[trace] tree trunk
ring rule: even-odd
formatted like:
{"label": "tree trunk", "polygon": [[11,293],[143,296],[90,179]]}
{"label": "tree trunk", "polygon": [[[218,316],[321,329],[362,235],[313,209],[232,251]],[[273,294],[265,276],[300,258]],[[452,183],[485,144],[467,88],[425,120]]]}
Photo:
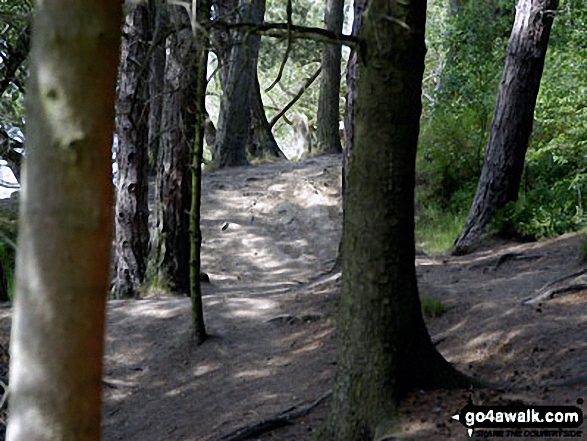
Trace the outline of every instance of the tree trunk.
{"label": "tree trunk", "polygon": [[519,0],[516,12],[516,17],[508,47],[504,70],[498,93],[497,102],[482,170],[476,193],[464,229],[455,242],[455,252],[460,253],[467,252],[475,241],[485,233],[496,212],[509,202],[517,200],[527,147],[532,130],[535,105],[540,85],[550,32],[554,16],[552,11],[558,7],[558,0]]}
{"label": "tree trunk", "polygon": [[[346,78],[347,89],[346,94],[344,120],[344,136],[342,170],[342,196],[343,220],[346,212],[346,197],[348,182],[348,173],[354,139],[355,131],[356,105],[359,74],[357,56],[357,52],[354,48],[350,54],[347,65]],[[363,17],[363,13],[367,5],[367,0],[355,0],[353,4],[354,10],[354,18],[352,35],[357,36],[361,29]],[[342,265],[342,245],[343,239],[342,236],[336,260],[331,271],[339,271]]]}
{"label": "tree trunk", "polygon": [[[192,305],[192,322],[195,340],[199,344],[203,343],[207,337],[204,321],[200,278],[201,268],[201,246],[202,238],[200,224],[201,187],[203,150],[206,131],[205,127],[207,115],[205,104],[207,81],[208,48],[210,43],[207,34],[198,29],[196,33],[197,49],[197,86],[195,100],[195,115],[196,119],[194,151],[192,157],[192,193],[190,217],[190,232],[191,236],[190,259],[190,294]],[[210,13],[211,7],[210,0],[200,0],[197,6],[197,18],[200,23],[210,20]]]}
{"label": "tree trunk", "polygon": [[254,76],[252,84],[252,119],[251,130],[249,134],[248,148],[248,152],[252,157],[259,158],[264,158],[268,157],[272,158],[287,159],[285,155],[279,147],[272,133],[271,128],[267,119],[262,99],[256,65],[254,71]]}
{"label": "tree trunk", "polygon": [[147,63],[147,44],[151,37],[151,25],[149,21],[149,9],[146,3],[127,3],[131,9],[127,14],[123,28],[118,96],[116,108],[117,116],[116,120],[118,141],[116,151],[117,170],[115,223],[116,231],[116,272],[112,294],[114,298],[133,298],[145,277],[149,239],[148,222],[147,144],[148,136],[148,119],[149,115],[147,73],[143,66]]}
{"label": "tree trunk", "polygon": [[426,1],[418,0],[391,3],[385,0],[370,0],[361,31],[365,51],[358,58],[360,75],[358,83],[356,133],[350,166],[343,240],[343,276],[341,302],[338,322],[339,350],[336,379],[327,427],[327,439],[340,441],[383,440],[397,431],[396,402],[401,395],[414,388],[425,388],[437,385],[451,386],[467,384],[465,377],[453,369],[436,350],[431,342],[422,317],[415,272],[414,207],[415,160],[421,110],[421,86],[425,56],[424,36]]}
{"label": "tree trunk", "polygon": [[[340,153],[342,149],[340,138],[339,126],[340,104],[341,58],[341,48],[339,44],[325,44],[322,59],[322,73],[317,118],[317,151],[325,153]],[[338,34],[342,33],[344,9],[344,0],[327,0],[326,5],[324,19],[327,29]]]}
{"label": "tree trunk", "polygon": [[160,150],[159,155],[156,194],[156,218],[151,248],[152,252],[151,261],[152,271],[160,279],[169,283],[171,289],[186,294],[190,292],[189,275],[190,244],[189,223],[189,215],[191,200],[191,149],[194,144],[196,89],[197,82],[196,47],[186,12],[181,6],[173,6],[169,12],[171,23],[179,30],[168,38]]}
{"label": "tree trunk", "polygon": [[31,56],[31,76],[27,97],[27,151],[20,216],[16,272],[16,291],[11,342],[10,391],[10,408],[7,439],[11,441],[28,441],[101,440],[101,387],[106,297],[109,281],[113,204],[111,161],[115,92],[119,52],[121,18],[121,2],[114,0],[55,0],[48,2],[37,2]]}
{"label": "tree trunk", "polygon": [[153,32],[152,44],[153,44],[150,62],[149,97],[149,126],[148,141],[149,163],[149,174],[156,175],[157,171],[156,163],[159,153],[159,149],[161,134],[161,123],[163,104],[163,95],[165,84],[165,71],[166,55],[165,40],[162,38],[168,27],[167,10],[167,4],[162,1],[151,1],[151,8]]}
{"label": "tree trunk", "polygon": [[[223,81],[223,87],[217,131],[217,137],[213,160],[219,167],[247,165],[247,143],[251,120],[251,86],[253,82],[261,36],[254,34],[247,34],[237,31],[232,31],[228,64],[224,59],[226,72]],[[264,0],[239,0],[239,20],[245,22],[253,20],[257,14],[255,10],[262,6],[264,11]]]}
{"label": "tree trunk", "polygon": [[4,267],[4,263],[0,257],[0,302],[6,302],[10,301],[10,299],[8,291],[8,286],[6,277],[6,273]]}

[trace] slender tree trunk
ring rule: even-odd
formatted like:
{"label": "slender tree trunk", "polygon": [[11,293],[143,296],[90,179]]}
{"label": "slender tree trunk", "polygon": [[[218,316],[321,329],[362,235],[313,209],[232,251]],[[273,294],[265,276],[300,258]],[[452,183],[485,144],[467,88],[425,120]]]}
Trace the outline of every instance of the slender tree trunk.
{"label": "slender tree trunk", "polygon": [[4,267],[4,263],[3,263],[0,258],[0,302],[5,302],[10,301],[10,299],[8,291],[8,286],[6,278],[6,273]]}
{"label": "slender tree trunk", "polygon": [[[228,56],[228,63],[224,59],[226,71],[223,81],[223,92],[218,123],[216,145],[213,159],[220,167],[244,165],[248,164],[247,155],[247,144],[251,121],[251,102],[252,97],[251,88],[253,81],[260,41],[260,35],[231,31],[235,33],[231,37],[232,46]],[[256,15],[255,9],[264,6],[264,0],[239,0],[239,21],[251,21]]]}
{"label": "slender tree trunk", "polygon": [[360,74],[358,83],[356,133],[350,166],[343,240],[343,283],[337,331],[339,336],[339,352],[335,384],[327,427],[327,439],[340,441],[383,440],[397,432],[397,400],[403,394],[416,387],[423,388],[439,385],[462,385],[467,383],[465,377],[453,369],[436,350],[431,342],[422,317],[415,272],[414,205],[415,160],[421,110],[421,84],[424,67],[424,34],[426,10],[426,0],[415,0],[391,3],[385,0],[370,0],[361,31],[365,51],[358,56]]}
{"label": "slender tree trunk", "polygon": [[[200,278],[201,270],[201,247],[202,237],[200,227],[201,183],[202,160],[205,135],[205,128],[207,113],[205,107],[205,102],[207,82],[207,70],[209,39],[205,33],[197,30],[196,34],[197,48],[197,83],[195,109],[195,140],[192,158],[192,195],[190,217],[191,249],[190,260],[190,295],[192,303],[192,324],[196,341],[199,345],[206,340],[207,336],[204,320]],[[199,0],[197,12],[198,22],[208,21],[210,17],[211,4],[210,0]]]}
{"label": "slender tree trunk", "polygon": [[[325,44],[322,59],[322,72],[317,119],[317,151],[327,153],[338,153],[342,151],[339,128],[340,102],[341,60],[341,46],[337,44]],[[326,5],[324,19],[327,29],[338,34],[342,33],[344,0],[327,0]]]}
{"label": "slender tree trunk", "polygon": [[467,252],[475,241],[485,233],[496,212],[509,202],[517,200],[527,147],[532,130],[535,106],[541,80],[550,32],[554,16],[553,12],[558,6],[558,0],[519,0],[517,7],[515,21],[507,50],[507,56],[498,94],[497,102],[482,170],[475,197],[470,210],[465,227],[455,242],[455,252],[460,253]]}
{"label": "slender tree trunk", "polygon": [[149,71],[143,67],[147,64],[147,44],[151,37],[150,14],[148,4],[126,2],[131,10],[127,14],[123,28],[123,33],[117,105],[117,133],[118,141],[116,151],[117,172],[115,221],[116,233],[116,272],[112,293],[114,298],[133,298],[145,278],[149,240],[148,215],[147,149],[149,106],[147,76]]}
{"label": "slender tree trunk", "polygon": [[163,105],[163,94],[165,86],[165,73],[166,53],[165,42],[162,38],[168,27],[167,10],[167,4],[163,1],[151,1],[151,9],[153,32],[152,42],[153,46],[150,62],[149,97],[149,132],[148,136],[149,156],[149,173],[156,175],[157,171],[156,163],[157,163],[161,134],[161,124]]}
{"label": "slender tree trunk", "polygon": [[27,150],[20,215],[16,273],[16,293],[11,340],[10,407],[7,439],[11,441],[28,441],[101,440],[101,389],[106,297],[109,281],[113,196],[111,165],[112,134],[114,130],[114,104],[120,40],[121,2],[114,0],[54,0],[37,2],[31,56],[31,76],[27,97]]}
{"label": "slender tree trunk", "polygon": [[190,246],[189,217],[191,198],[191,150],[194,144],[196,89],[197,81],[196,46],[185,10],[180,6],[172,6],[169,12],[171,23],[179,30],[168,38],[165,77],[165,85],[156,193],[156,219],[151,247],[152,253],[150,265],[159,278],[168,282],[173,290],[186,294],[190,292],[189,275]]}

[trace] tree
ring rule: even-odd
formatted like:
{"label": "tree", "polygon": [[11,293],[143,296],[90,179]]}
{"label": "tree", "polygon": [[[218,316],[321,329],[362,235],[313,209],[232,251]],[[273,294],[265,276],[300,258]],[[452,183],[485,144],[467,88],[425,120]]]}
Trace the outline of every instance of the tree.
{"label": "tree", "polygon": [[403,394],[416,387],[425,388],[439,385],[452,386],[469,384],[468,380],[445,361],[432,344],[422,317],[415,272],[414,221],[414,198],[415,160],[421,110],[421,90],[425,51],[424,38],[426,4],[424,0],[397,2],[370,0],[360,34],[363,44],[357,60],[359,64],[358,92],[356,106],[356,133],[350,165],[343,239],[343,283],[338,323],[339,349],[336,379],[325,437],[330,440],[383,440],[397,431],[397,400]]}
{"label": "tree", "polygon": [[[270,157],[286,159],[275,139],[265,113],[257,71],[257,63],[256,56],[252,67],[253,72],[252,83],[247,87],[252,88],[250,104],[251,119],[250,128],[246,145],[246,150],[249,155],[257,158]],[[238,42],[234,39],[235,34],[225,30],[216,30],[212,39],[213,49],[220,63],[221,81],[224,87],[229,78],[230,66],[232,61],[230,57],[232,48]],[[233,22],[237,20],[235,12],[238,8],[238,0],[214,0],[215,8],[220,19],[229,22]],[[264,23],[266,0],[258,0],[253,3],[251,19],[255,23]],[[234,91],[235,94],[248,93],[248,91]],[[245,83],[239,83],[243,88]]]}
{"label": "tree", "polygon": [[[326,153],[338,153],[342,151],[339,130],[339,115],[341,68],[341,48],[339,44],[325,44],[322,59],[322,73],[318,106],[317,125],[317,137],[318,151]],[[324,20],[327,29],[338,34],[342,33],[343,20],[344,0],[327,0],[325,9]]]}
{"label": "tree", "polygon": [[558,0],[519,0],[516,11],[516,17],[508,46],[506,59],[482,170],[477,189],[464,229],[455,242],[455,251],[459,253],[466,252],[477,239],[485,233],[496,212],[509,202],[517,200],[528,142],[532,131],[535,105],[540,85],[550,33]]}
{"label": "tree", "polygon": [[169,11],[169,18],[176,31],[168,37],[162,114],[161,133],[155,194],[156,203],[155,212],[156,218],[152,236],[150,265],[156,277],[169,283],[171,289],[186,294],[190,292],[189,273],[190,249],[189,216],[191,200],[191,150],[194,144],[195,129],[197,70],[197,54],[195,41],[189,23],[189,18],[183,6],[172,6]]}
{"label": "tree", "polygon": [[116,272],[112,293],[115,298],[131,298],[135,296],[138,288],[144,281],[146,270],[149,237],[148,226],[148,203],[147,156],[149,105],[147,45],[151,38],[150,12],[148,4],[127,2],[129,11],[126,16],[123,31],[117,105],[117,117],[116,121],[117,135],[116,162],[117,166],[115,223],[116,263]]}
{"label": "tree", "polygon": [[[228,62],[224,59],[224,72],[222,76],[223,93],[221,98],[220,113],[218,122],[216,144],[214,151],[213,159],[220,167],[244,165],[248,164],[247,155],[247,142],[251,125],[252,89],[260,42],[260,35],[243,32],[239,30],[230,30],[230,49],[227,53]],[[237,16],[239,22],[250,22],[259,17],[263,17],[265,5],[265,0],[239,0]],[[258,11],[262,7],[262,13]]]}
{"label": "tree", "polygon": [[159,153],[159,147],[161,135],[161,123],[162,117],[165,70],[166,57],[165,36],[168,27],[167,18],[167,4],[162,0],[160,1],[150,1],[153,35],[150,61],[150,77],[148,82],[149,88],[149,121],[148,125],[149,167],[150,174],[156,175],[157,171],[156,164]]}
{"label": "tree", "polygon": [[[203,312],[201,284],[201,247],[202,237],[200,227],[201,185],[202,162],[204,142],[205,138],[207,113],[205,107],[205,102],[207,83],[207,67],[210,42],[206,32],[197,28],[194,29],[197,46],[197,77],[195,111],[195,139],[192,157],[192,192],[190,218],[190,233],[191,237],[190,256],[190,294],[192,305],[192,322],[195,340],[199,344],[203,343],[208,336],[205,327]],[[200,24],[210,20],[211,0],[199,0],[197,7],[197,19]]]}
{"label": "tree", "polygon": [[16,276],[16,294],[11,341],[10,391],[11,395],[7,440],[101,440],[101,387],[106,295],[108,287],[113,203],[111,156],[116,78],[119,57],[121,2],[114,0],[96,2],[92,0],[56,0],[49,2],[38,2],[35,17],[31,58],[31,75],[27,99],[27,155],[23,181]]}

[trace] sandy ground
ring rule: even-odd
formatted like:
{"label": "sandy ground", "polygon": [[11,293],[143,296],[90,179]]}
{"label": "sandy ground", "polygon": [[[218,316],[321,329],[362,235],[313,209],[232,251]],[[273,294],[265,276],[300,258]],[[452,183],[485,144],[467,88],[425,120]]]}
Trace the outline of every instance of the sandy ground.
{"label": "sandy ground", "polygon": [[[203,225],[203,267],[213,282],[205,287],[204,303],[208,330],[212,337],[198,348],[190,338],[190,300],[151,291],[141,300],[109,302],[104,385],[104,440],[155,441],[219,440],[241,427],[292,410],[325,396],[332,387],[336,361],[335,317],[341,275],[324,276],[336,257],[340,235],[340,156],[324,156],[293,164],[261,165],[207,173],[204,177]],[[462,371],[495,384],[496,388],[471,391],[475,404],[522,402],[526,404],[574,404],[582,408],[587,392],[587,295],[582,290],[531,306],[522,303],[546,283],[582,268],[577,259],[580,236],[571,234],[559,238],[527,244],[493,242],[468,257],[422,256],[416,261],[421,293],[444,301],[448,309],[442,317],[429,321],[429,331],[442,354]],[[469,440],[463,427],[449,417],[466,405],[470,390],[415,391],[401,405],[402,436],[419,440]],[[327,399],[308,414],[281,428],[250,439],[310,440],[328,411]],[[11,310],[1,309],[0,337],[7,338]]]}

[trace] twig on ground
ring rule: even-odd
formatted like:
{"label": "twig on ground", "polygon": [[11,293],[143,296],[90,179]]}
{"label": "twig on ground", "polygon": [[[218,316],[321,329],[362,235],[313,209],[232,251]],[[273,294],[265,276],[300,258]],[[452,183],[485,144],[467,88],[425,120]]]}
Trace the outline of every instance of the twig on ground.
{"label": "twig on ground", "polygon": [[249,424],[219,438],[219,441],[241,441],[249,438],[286,425],[293,424],[293,420],[307,414],[325,400],[331,396],[332,392],[330,391],[312,403],[306,404],[292,410],[288,410],[277,415],[255,423]]}

